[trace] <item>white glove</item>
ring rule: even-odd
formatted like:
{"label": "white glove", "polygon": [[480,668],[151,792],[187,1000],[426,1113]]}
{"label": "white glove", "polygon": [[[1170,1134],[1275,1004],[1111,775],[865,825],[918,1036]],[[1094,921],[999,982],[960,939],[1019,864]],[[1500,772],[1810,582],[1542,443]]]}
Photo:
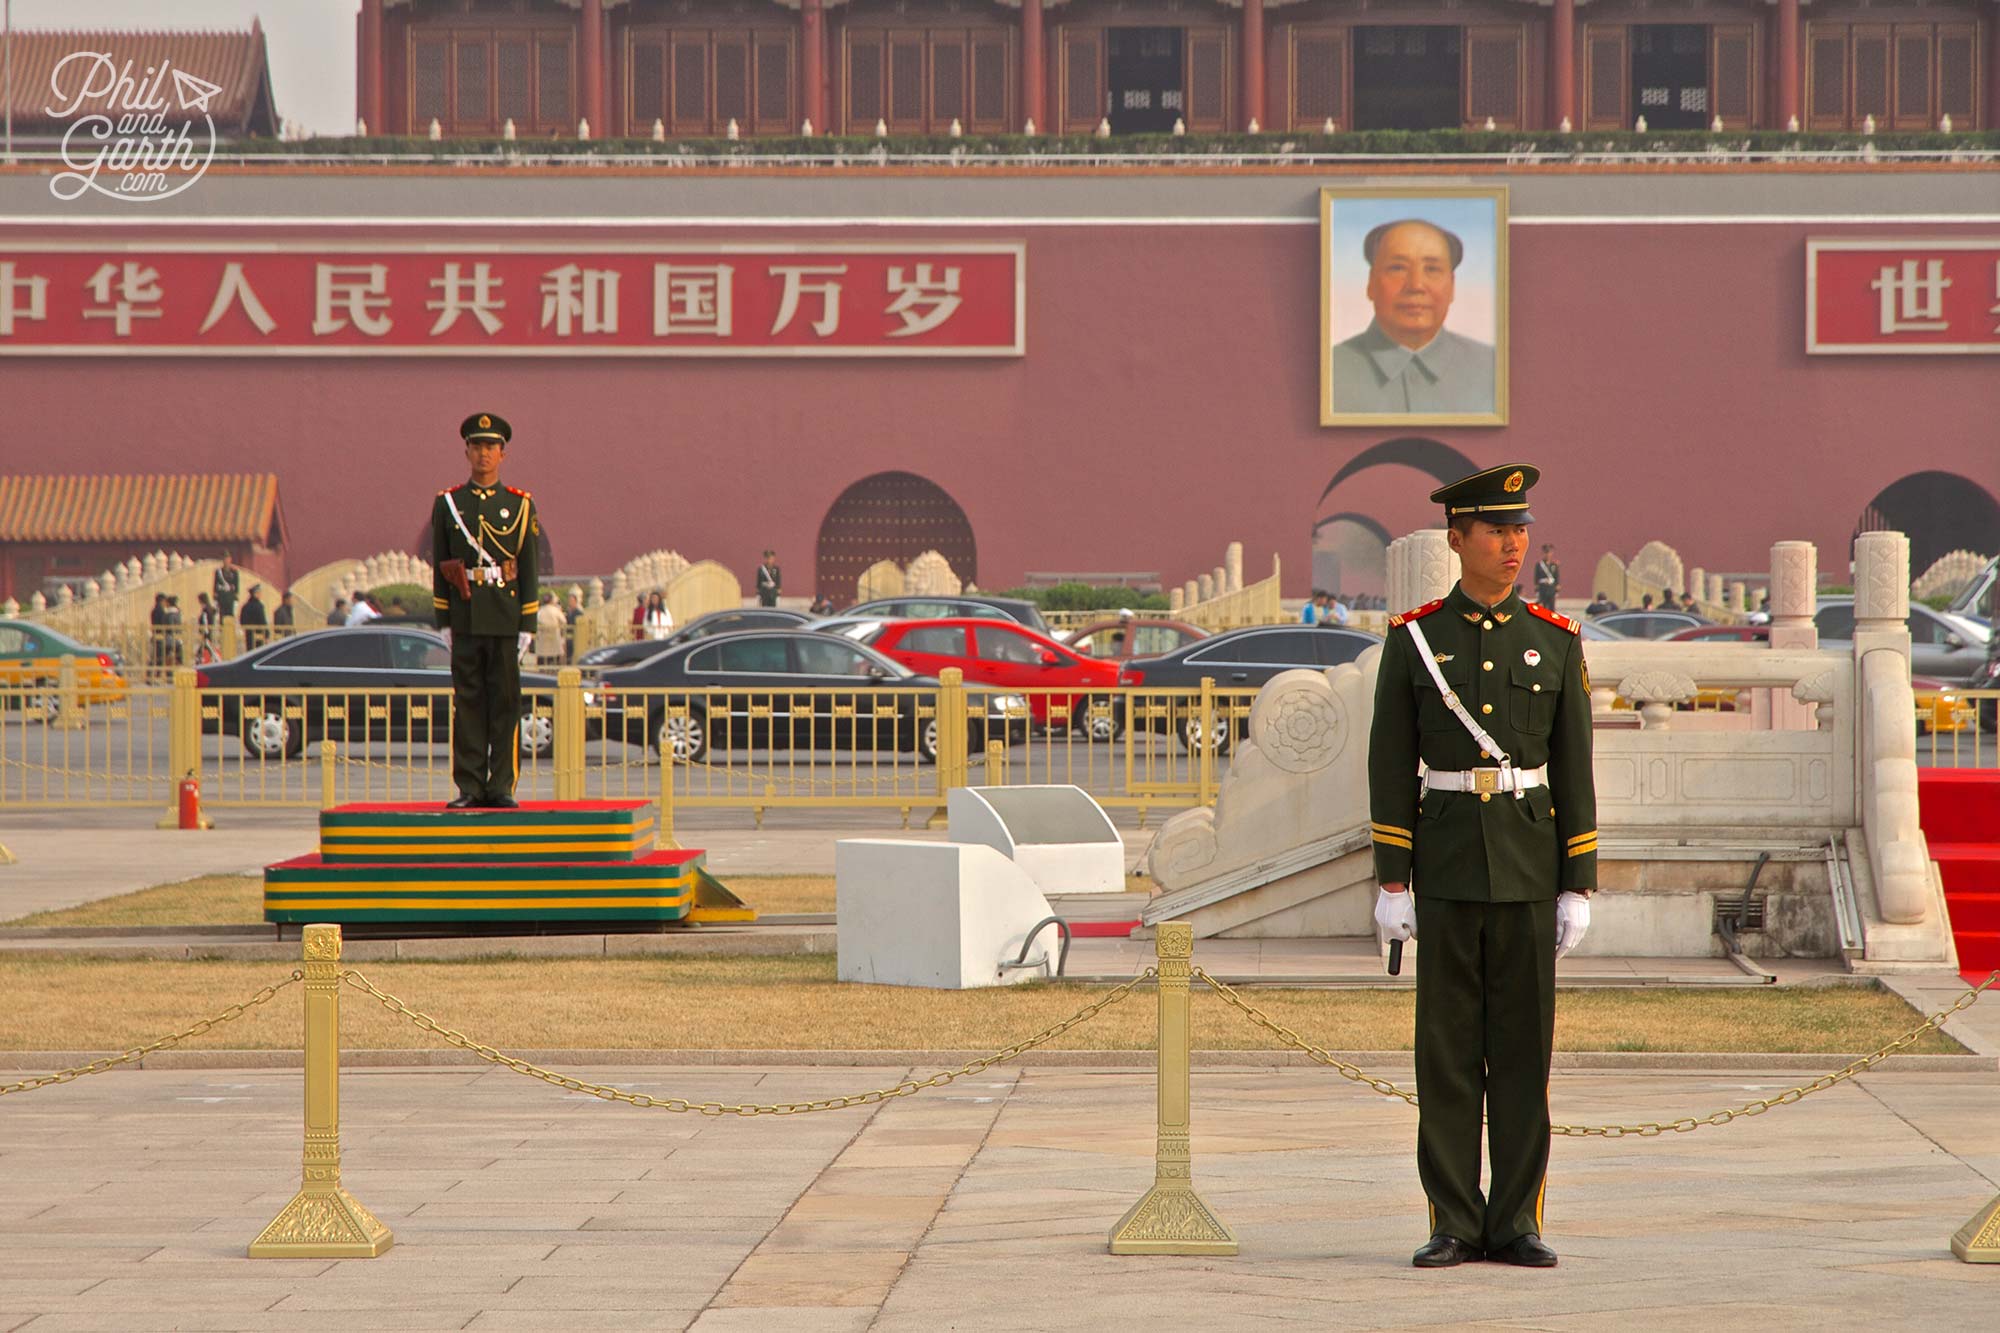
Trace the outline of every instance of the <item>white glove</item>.
{"label": "white glove", "polygon": [[1416,933],[1416,920],[1410,891],[1391,892],[1379,889],[1374,915],[1378,927],[1386,939],[1406,941],[1414,938]]}
{"label": "white glove", "polygon": [[439,631],[443,639],[444,645],[449,653],[452,646],[452,629],[448,626],[443,628]]}
{"label": "white glove", "polygon": [[1556,958],[1560,959],[1579,944],[1587,931],[1590,915],[1589,899],[1586,895],[1574,892],[1562,892],[1557,901]]}
{"label": "white glove", "polygon": [[535,637],[532,631],[523,631],[517,635],[517,656],[523,657],[527,655]]}

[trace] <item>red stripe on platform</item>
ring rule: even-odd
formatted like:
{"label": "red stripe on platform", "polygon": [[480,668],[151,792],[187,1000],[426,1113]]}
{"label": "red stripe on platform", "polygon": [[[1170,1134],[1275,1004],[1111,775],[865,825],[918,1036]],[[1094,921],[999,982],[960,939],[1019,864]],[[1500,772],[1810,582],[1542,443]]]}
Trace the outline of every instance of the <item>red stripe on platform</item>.
{"label": "red stripe on platform", "polygon": [[1140,923],[1136,920],[1116,922],[1070,922],[1070,933],[1073,938],[1127,938]]}
{"label": "red stripe on platform", "polygon": [[522,801],[515,810],[499,810],[480,808],[446,811],[445,801],[373,803],[350,803],[337,806],[328,813],[359,814],[399,813],[407,814],[447,813],[454,817],[477,818],[487,815],[537,813],[603,812],[623,812],[654,807],[658,802],[646,800],[599,800],[595,801]]}

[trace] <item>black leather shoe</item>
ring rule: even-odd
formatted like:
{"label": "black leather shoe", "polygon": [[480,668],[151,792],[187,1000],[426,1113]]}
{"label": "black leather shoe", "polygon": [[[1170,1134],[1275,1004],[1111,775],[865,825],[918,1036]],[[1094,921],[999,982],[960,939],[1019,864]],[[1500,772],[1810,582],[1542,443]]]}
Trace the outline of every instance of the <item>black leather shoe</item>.
{"label": "black leather shoe", "polygon": [[1547,1268],[1558,1266],[1558,1255],[1534,1233],[1527,1233],[1502,1246],[1490,1251],[1487,1257],[1493,1261],[1516,1266]]}
{"label": "black leather shoe", "polygon": [[1445,1234],[1437,1234],[1414,1254],[1412,1262],[1416,1268],[1443,1268],[1480,1260],[1483,1256],[1479,1248],[1455,1237]]}
{"label": "black leather shoe", "polygon": [[458,810],[478,808],[481,802],[479,797],[468,794],[462,794],[447,803],[446,809]]}
{"label": "black leather shoe", "polygon": [[483,798],[480,803],[483,807],[493,809],[519,809],[517,800],[510,794],[491,794]]}

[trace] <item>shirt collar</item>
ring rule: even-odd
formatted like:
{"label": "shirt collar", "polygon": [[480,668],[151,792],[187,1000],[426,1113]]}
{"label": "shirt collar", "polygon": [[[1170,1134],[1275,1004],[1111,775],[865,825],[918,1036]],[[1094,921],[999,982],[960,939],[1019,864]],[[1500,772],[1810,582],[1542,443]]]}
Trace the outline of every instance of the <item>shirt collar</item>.
{"label": "shirt collar", "polygon": [[1368,354],[1384,380],[1394,380],[1413,364],[1431,381],[1439,380],[1436,361],[1441,351],[1442,330],[1420,349],[1410,349],[1387,335],[1377,323],[1370,321]]}
{"label": "shirt collar", "polygon": [[1478,622],[1490,618],[1500,624],[1505,624],[1522,613],[1523,605],[1518,592],[1511,590],[1506,598],[1494,607],[1488,608],[1464,592],[1461,584],[1455,583],[1446,599],[1447,609],[1470,622]]}

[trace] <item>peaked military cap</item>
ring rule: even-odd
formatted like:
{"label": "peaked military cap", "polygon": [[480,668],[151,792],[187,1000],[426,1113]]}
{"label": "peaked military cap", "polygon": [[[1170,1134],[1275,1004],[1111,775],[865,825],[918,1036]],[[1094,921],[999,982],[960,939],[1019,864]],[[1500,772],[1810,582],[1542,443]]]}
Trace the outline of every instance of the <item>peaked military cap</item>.
{"label": "peaked military cap", "polygon": [[1480,471],[1439,488],[1430,494],[1430,501],[1445,505],[1447,522],[1453,517],[1472,516],[1497,524],[1527,524],[1535,521],[1529,507],[1528,492],[1539,481],[1539,468],[1526,463],[1509,463]]}
{"label": "peaked military cap", "polygon": [[496,440],[504,445],[511,440],[511,425],[503,418],[493,413],[477,413],[465,419],[460,428],[461,439],[468,443],[479,440]]}

